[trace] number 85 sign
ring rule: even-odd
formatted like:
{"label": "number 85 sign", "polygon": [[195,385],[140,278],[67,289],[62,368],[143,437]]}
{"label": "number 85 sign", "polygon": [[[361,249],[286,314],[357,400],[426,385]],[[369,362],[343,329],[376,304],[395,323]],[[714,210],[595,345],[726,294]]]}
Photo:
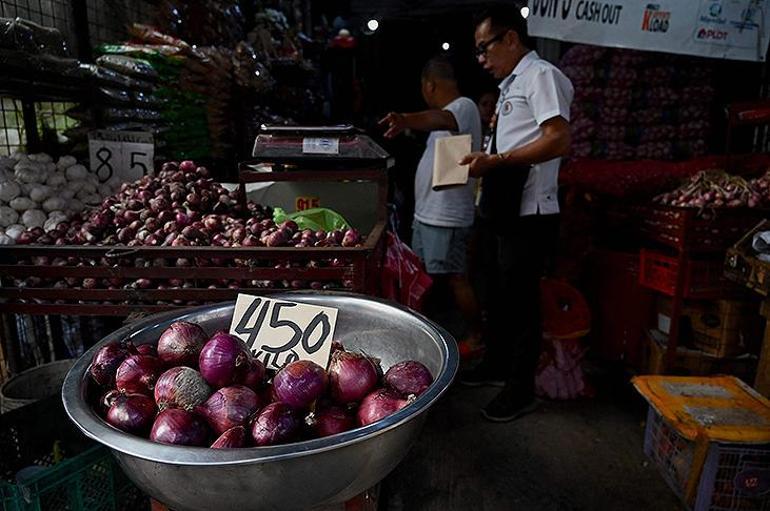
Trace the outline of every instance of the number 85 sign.
{"label": "number 85 sign", "polygon": [[134,181],[153,171],[154,146],[152,134],[144,132],[98,130],[89,133],[89,145],[90,171],[98,176],[99,181],[103,183],[114,177],[118,178],[121,182]]}

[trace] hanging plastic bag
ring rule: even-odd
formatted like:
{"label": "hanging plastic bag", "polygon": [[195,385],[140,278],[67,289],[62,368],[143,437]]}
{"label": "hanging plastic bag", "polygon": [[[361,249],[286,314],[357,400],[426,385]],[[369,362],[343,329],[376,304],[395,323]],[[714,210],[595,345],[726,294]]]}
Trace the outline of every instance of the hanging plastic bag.
{"label": "hanging plastic bag", "polygon": [[275,207],[273,214],[273,221],[278,225],[287,220],[291,220],[297,223],[299,229],[310,229],[314,231],[322,230],[328,232],[336,230],[346,230],[350,227],[347,221],[338,213],[330,209],[324,208],[313,208],[291,213],[287,213],[281,208]]}
{"label": "hanging plastic bag", "polygon": [[432,279],[425,270],[420,258],[393,232],[387,231],[386,235],[386,251],[382,274],[381,287],[383,297],[396,301],[418,311],[422,310],[426,294],[432,285]]}

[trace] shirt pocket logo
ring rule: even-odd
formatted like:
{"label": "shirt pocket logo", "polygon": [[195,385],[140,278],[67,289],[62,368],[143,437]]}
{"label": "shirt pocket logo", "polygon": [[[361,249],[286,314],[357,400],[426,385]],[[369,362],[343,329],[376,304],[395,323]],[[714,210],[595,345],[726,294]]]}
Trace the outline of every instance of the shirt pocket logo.
{"label": "shirt pocket logo", "polygon": [[513,108],[512,104],[510,100],[508,100],[503,103],[501,110],[502,115],[506,115],[510,114]]}

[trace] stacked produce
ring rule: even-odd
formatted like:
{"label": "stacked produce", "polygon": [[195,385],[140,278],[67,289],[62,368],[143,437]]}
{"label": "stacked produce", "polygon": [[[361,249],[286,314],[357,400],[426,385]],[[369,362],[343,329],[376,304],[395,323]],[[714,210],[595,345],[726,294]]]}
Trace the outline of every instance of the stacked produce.
{"label": "stacked produce", "polygon": [[572,81],[576,91],[571,112],[572,144],[571,153],[573,157],[615,160],[649,159],[670,160],[705,154],[707,138],[711,129],[710,110],[714,99],[713,66],[707,61],[664,54],[576,45],[564,55],[559,66]]}
{"label": "stacked produce", "polygon": [[653,199],[655,203],[668,206],[697,208],[750,207],[748,208],[765,207],[770,205],[770,171],[759,178],[747,180],[739,176],[730,175],[719,169],[709,171],[701,171],[675,190],[657,196]]}
{"label": "stacked produce", "polygon": [[97,177],[91,173],[72,156],[62,156],[56,161],[45,153],[33,154],[16,153],[10,157],[0,157],[0,244],[7,245],[19,242],[24,243],[28,238],[27,231],[34,230],[44,236],[66,226],[69,219],[76,218],[86,207],[100,204],[105,197],[110,195],[119,184],[116,178],[100,185]]}
{"label": "stacked produce", "polygon": [[[245,207],[238,201],[238,190],[229,191],[209,177],[209,170],[188,160],[180,163],[167,162],[157,176],[146,176],[133,183],[124,183],[117,194],[108,197],[87,213],[58,223],[55,228],[47,230],[37,225],[20,233],[16,241],[20,244],[105,246],[152,246],[189,247],[200,246],[235,247],[353,247],[364,243],[356,229],[325,231],[300,230],[295,222],[287,220],[278,225],[272,220],[272,209],[249,201]],[[133,266],[137,267],[162,266],[232,266],[253,267],[263,263],[247,259],[229,259],[193,257],[169,260],[162,259],[122,258],[91,260],[87,258],[55,258],[41,257],[34,264],[62,266]],[[53,281],[31,277],[15,284],[20,287],[34,287],[126,289],[172,289],[196,287],[194,279],[178,279],[151,281],[147,279],[82,279],[70,278]],[[197,287],[208,288],[270,287],[305,288],[348,287],[350,282],[307,282],[299,280],[271,281],[236,281],[224,279],[212,279],[204,284],[198,283]],[[342,266],[347,263],[335,257],[327,260],[297,260],[277,263],[276,268]]]}
{"label": "stacked produce", "polygon": [[130,341],[111,343],[101,348],[94,356],[89,371],[95,385],[91,390],[97,412],[111,425],[125,432],[146,437],[157,443],[218,448],[260,447],[329,436],[372,424],[405,407],[433,383],[433,375],[418,361],[406,361],[395,364],[383,374],[379,360],[364,354],[344,350],[341,344],[334,343],[328,370],[308,360],[290,362],[273,375],[250,351],[243,341],[225,332],[216,332],[210,338],[198,324],[177,321],[160,335],[157,345],[133,346]]}

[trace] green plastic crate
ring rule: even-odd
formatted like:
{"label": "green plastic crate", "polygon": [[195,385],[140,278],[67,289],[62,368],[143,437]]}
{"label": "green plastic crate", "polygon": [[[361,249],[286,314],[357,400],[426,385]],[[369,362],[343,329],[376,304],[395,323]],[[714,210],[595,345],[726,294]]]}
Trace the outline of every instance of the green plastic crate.
{"label": "green plastic crate", "polygon": [[0,415],[0,501],[3,511],[128,511],[149,509],[149,499],[133,486],[120,469],[108,449],[90,441],[77,431],[66,416],[59,397],[57,396]]}

